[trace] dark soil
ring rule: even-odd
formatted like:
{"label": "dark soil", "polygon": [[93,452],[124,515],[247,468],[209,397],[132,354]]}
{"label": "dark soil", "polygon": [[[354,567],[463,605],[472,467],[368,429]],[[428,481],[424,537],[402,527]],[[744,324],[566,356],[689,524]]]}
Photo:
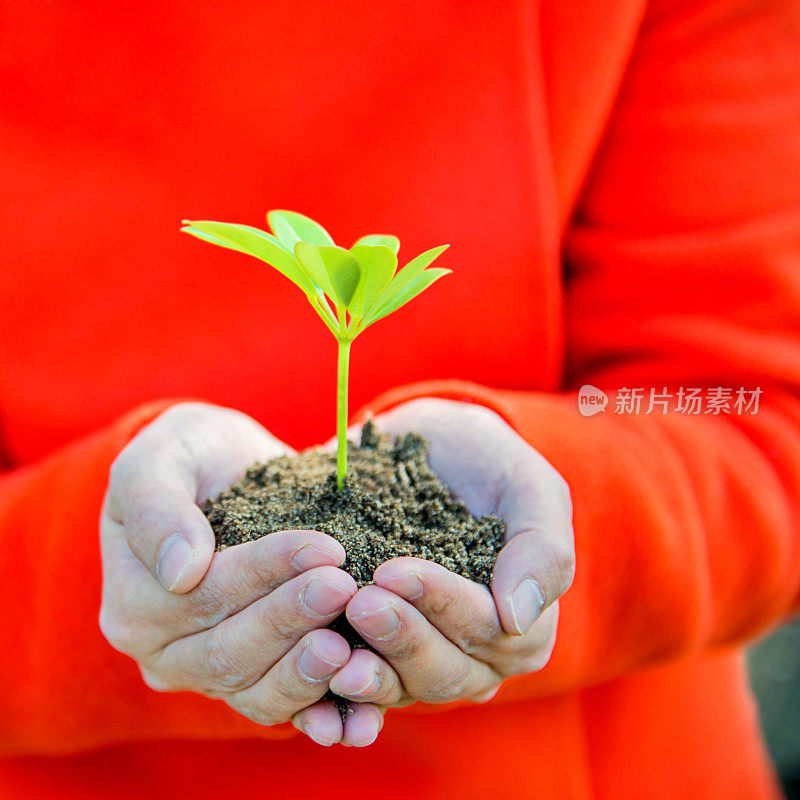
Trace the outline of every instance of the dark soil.
{"label": "dark soil", "polygon": [[[348,442],[348,472],[342,492],[337,490],[335,456],[316,448],[291,456],[282,456],[251,467],[245,477],[217,497],[207,501],[202,508],[214,530],[218,550],[282,530],[310,529],[330,534],[342,544],[348,556],[342,568],[351,574],[360,587],[371,583],[375,568],[386,560],[399,556],[414,556],[433,561],[475,582],[489,585],[493,564],[503,543],[505,524],[493,515],[475,519],[461,502],[452,498],[448,490],[427,464],[427,440],[412,432],[393,441],[368,422],[364,425],[359,448]],[[343,616],[330,626],[344,635],[353,647],[367,647]]]}

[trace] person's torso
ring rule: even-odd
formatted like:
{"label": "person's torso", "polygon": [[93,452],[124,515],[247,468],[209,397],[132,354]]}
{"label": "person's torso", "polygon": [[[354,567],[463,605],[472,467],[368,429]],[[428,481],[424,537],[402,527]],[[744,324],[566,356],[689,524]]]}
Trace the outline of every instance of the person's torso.
{"label": "person's torso", "polygon": [[[4,238],[0,283],[0,438],[8,463],[25,464],[105,424],[141,401],[164,396],[193,396],[243,409],[296,447],[328,438],[334,429],[335,344],[297,289],[260,262],[180,236],[180,218],[211,218],[262,226],[267,208],[290,207],[319,219],[343,245],[368,232],[396,233],[402,239],[401,263],[422,250],[447,241],[453,246],[440,262],[455,272],[429,293],[369,331],[353,345],[351,406],[356,407],[391,386],[419,379],[456,377],[498,387],[552,390],[559,387],[562,339],[557,178],[549,147],[536,3],[426,2],[424,13],[405,3],[294,3],[83,5],[2,8],[7,22],[0,140],[4,173],[0,188]],[[633,736],[618,689],[610,689],[620,711],[612,711],[600,689],[595,703],[578,695],[427,716],[391,714],[379,745],[362,752],[320,749],[302,740],[268,743],[143,744],[66,760],[34,759],[3,762],[0,787],[20,797],[171,797],[192,766],[194,796],[262,792],[282,796],[294,786],[320,791],[327,779],[359,792],[424,797],[600,797],[617,782]],[[546,41],[550,58],[606,69],[590,50]],[[737,699],[742,680],[712,671],[712,681]],[[650,703],[680,704],[660,685],[640,692]],[[573,87],[575,114],[604,105],[583,97],[580,84]],[[657,730],[642,737],[660,769]],[[714,730],[714,708],[693,714]],[[581,171],[561,154],[575,186]],[[675,737],[683,727],[679,716],[664,737]],[[590,152],[593,133],[574,152]],[[569,25],[569,13],[551,12]],[[575,43],[577,27],[563,41]]]}

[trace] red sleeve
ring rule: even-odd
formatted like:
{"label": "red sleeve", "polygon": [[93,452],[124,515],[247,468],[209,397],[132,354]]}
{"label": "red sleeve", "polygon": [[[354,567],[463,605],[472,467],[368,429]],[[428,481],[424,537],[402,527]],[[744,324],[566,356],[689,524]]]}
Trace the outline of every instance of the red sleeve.
{"label": "red sleeve", "polygon": [[190,693],[160,694],[147,689],[134,662],[110,648],[98,628],[101,581],[98,522],[110,466],[129,438],[175,401],[164,400],[140,406],[111,426],[56,453],[39,464],[5,474],[0,480],[0,545],[4,567],[0,588],[0,606],[3,610],[3,652],[0,665],[0,755],[71,752],[123,741],[163,738],[227,738],[239,736],[283,737],[295,733],[284,726],[266,730],[238,715],[221,702]]}
{"label": "red sleeve", "polygon": [[[798,608],[800,593],[800,146],[800,17],[794,3],[655,3],[652,7],[581,204],[564,244],[567,354],[562,393],[511,391],[450,382],[427,383],[395,390],[372,403],[374,412],[414,397],[429,395],[471,400],[492,407],[559,470],[569,483],[573,494],[577,560],[576,582],[563,600],[557,645],[551,663],[540,673],[510,681],[498,696],[508,698],[544,694],[604,681],[653,663],[746,639]],[[584,383],[606,389],[722,387],[762,389],[758,414],[687,414],[658,412],[629,415],[615,413],[613,396],[606,412],[585,419],[577,411],[576,390]]]}

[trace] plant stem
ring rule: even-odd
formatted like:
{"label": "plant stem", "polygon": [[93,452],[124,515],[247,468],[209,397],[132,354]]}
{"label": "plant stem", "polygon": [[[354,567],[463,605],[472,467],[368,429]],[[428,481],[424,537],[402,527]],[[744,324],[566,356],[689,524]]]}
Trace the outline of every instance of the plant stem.
{"label": "plant stem", "polygon": [[351,341],[347,340],[339,340],[337,380],[337,487],[340,491],[343,487],[343,481],[347,471],[347,432],[349,356]]}

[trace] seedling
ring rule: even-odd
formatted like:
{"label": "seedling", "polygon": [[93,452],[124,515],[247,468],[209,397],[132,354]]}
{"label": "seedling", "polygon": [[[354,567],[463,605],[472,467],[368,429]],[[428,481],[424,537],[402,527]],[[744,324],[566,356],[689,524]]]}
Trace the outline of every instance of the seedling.
{"label": "seedling", "polygon": [[211,221],[184,221],[181,230],[207,242],[254,256],[272,266],[301,289],[314,309],[338,342],[337,399],[337,486],[341,490],[347,469],[347,427],[349,358],[351,344],[366,328],[400,308],[452,270],[428,267],[450,245],[442,245],[423,252],[397,271],[399,240],[393,235],[371,234],[358,239],[349,250],[336,245],[326,230],[315,221],[299,213],[273,209],[266,216],[273,233],[249,226]]}

